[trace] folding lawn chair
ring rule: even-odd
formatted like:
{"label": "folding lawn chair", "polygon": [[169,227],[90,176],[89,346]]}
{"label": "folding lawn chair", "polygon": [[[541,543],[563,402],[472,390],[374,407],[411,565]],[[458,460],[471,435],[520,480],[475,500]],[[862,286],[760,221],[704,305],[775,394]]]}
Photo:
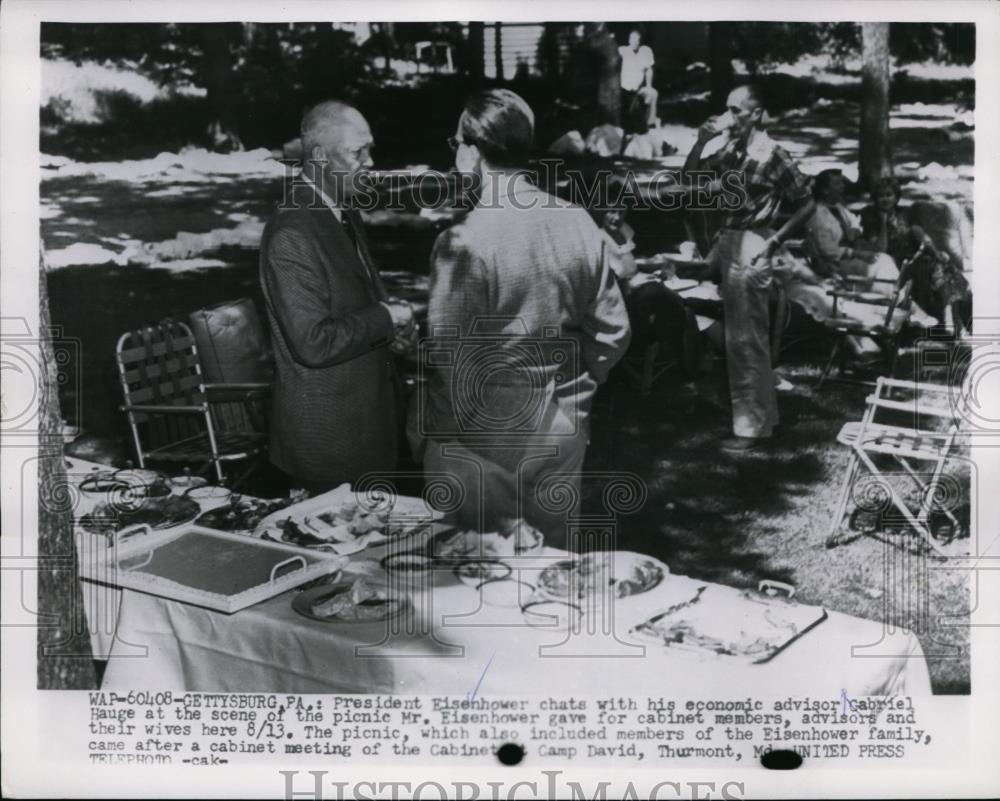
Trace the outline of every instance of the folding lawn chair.
{"label": "folding lawn chair", "polygon": [[[936,554],[944,555],[930,524],[944,468],[953,448],[958,431],[958,414],[954,405],[956,395],[950,386],[878,377],[873,395],[867,396],[865,413],[860,423],[846,423],[837,439],[851,448],[850,461],[826,542],[827,548],[841,544],[842,537],[839,533],[852,491],[858,478],[865,473],[882,478],[880,488],[909,525]],[[892,482],[886,479],[875,460],[886,455],[893,457],[920,490],[920,508],[914,512]],[[918,421],[938,421],[943,430],[927,430],[885,423],[885,417],[907,412]],[[956,533],[962,527],[950,509],[941,509]],[[930,472],[919,473],[914,465],[919,462],[931,463]]]}
{"label": "folding lawn chair", "polygon": [[267,392],[267,385],[255,383],[237,384],[212,384],[204,382],[195,341],[190,328],[182,322],[168,320],[124,334],[117,341],[116,356],[124,399],[122,409],[127,416],[139,465],[145,468],[146,461],[201,465],[200,473],[213,467],[217,480],[224,481],[223,463],[249,462],[249,466],[234,484],[238,485],[262,462],[266,447],[266,435],[257,431],[221,430],[214,418],[213,404],[238,402],[253,403]]}
{"label": "folding lawn chair", "polygon": [[[829,358],[817,384],[818,388],[827,379],[834,365],[838,365],[838,374],[843,376],[846,366],[846,350],[845,343],[848,337],[871,338],[879,347],[889,376],[895,375],[898,358],[900,337],[910,319],[912,307],[911,298],[913,279],[913,266],[924,253],[925,247],[923,243],[916,253],[900,266],[898,278],[893,282],[883,279],[853,278],[846,279],[847,283],[855,285],[853,289],[833,289],[826,293],[833,298],[832,314],[823,324],[836,336]],[[841,301],[851,301],[868,305],[885,306],[885,314],[878,323],[872,324],[861,321],[842,313],[839,305]],[[857,285],[873,283],[892,284],[892,291],[888,294],[859,290]]]}

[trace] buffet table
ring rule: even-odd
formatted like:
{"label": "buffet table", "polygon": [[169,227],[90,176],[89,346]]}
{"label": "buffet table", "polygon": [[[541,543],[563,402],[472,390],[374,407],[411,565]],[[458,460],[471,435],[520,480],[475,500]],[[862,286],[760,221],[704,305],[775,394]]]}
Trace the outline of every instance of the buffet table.
{"label": "buffet table", "polygon": [[[805,694],[828,697],[930,693],[929,674],[918,639],[909,631],[887,629],[882,624],[828,611],[826,617],[764,663],[750,664],[736,658],[636,642],[627,632],[643,616],[706,591],[731,595],[737,604],[739,591],[671,573],[655,590],[613,604],[614,615],[596,615],[608,628],[588,636],[551,618],[529,623],[518,606],[482,594],[477,587],[461,582],[447,569],[419,577],[392,577],[409,589],[410,605],[406,612],[384,621],[347,623],[309,619],[292,609],[296,589],[230,615],[130,590],[99,587],[100,595],[85,590],[85,596],[113,605],[120,592],[120,606],[103,687],[118,690],[147,688],[213,692],[508,694],[669,693],[678,696],[723,696],[753,688],[756,695]],[[542,565],[566,554],[550,549],[517,562],[527,583]],[[345,574],[383,575],[368,550],[357,555],[344,569]]]}

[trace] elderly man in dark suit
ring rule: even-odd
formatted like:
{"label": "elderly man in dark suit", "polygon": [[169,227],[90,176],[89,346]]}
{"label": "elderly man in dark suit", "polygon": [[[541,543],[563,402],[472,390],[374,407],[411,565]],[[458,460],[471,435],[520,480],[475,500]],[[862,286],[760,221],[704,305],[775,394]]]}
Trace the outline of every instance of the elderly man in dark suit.
{"label": "elderly man in dark suit", "polygon": [[281,206],[265,227],[261,248],[260,276],[276,360],[270,452],[272,462],[291,476],[293,484],[316,494],[371,472],[393,470],[397,455],[397,383],[392,353],[407,347],[414,336],[413,312],[407,304],[391,301],[369,254],[357,211],[351,208],[351,200],[361,192],[363,174],[371,168],[372,135],[365,119],[356,109],[336,101],[326,101],[305,113],[302,123],[303,168]]}

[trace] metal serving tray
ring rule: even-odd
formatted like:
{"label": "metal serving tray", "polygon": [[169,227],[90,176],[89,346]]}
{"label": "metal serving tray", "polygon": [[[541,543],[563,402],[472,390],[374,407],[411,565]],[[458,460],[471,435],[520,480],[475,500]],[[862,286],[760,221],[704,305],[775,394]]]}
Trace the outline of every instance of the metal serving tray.
{"label": "metal serving tray", "polygon": [[287,545],[192,525],[157,531],[144,525],[119,532],[114,543],[105,550],[93,549],[83,561],[81,572],[85,578],[230,614],[273,597],[318,577],[337,571],[346,563],[347,558],[324,552],[308,552]]}

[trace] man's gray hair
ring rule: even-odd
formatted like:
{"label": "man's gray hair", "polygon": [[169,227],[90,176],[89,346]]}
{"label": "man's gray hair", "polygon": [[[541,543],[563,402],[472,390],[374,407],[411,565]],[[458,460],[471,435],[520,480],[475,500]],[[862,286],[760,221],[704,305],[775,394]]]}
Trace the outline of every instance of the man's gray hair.
{"label": "man's gray hair", "polygon": [[300,131],[304,156],[308,158],[314,147],[330,140],[332,133],[339,132],[353,118],[360,116],[360,112],[349,104],[336,100],[327,100],[317,104],[305,112],[302,118]]}

